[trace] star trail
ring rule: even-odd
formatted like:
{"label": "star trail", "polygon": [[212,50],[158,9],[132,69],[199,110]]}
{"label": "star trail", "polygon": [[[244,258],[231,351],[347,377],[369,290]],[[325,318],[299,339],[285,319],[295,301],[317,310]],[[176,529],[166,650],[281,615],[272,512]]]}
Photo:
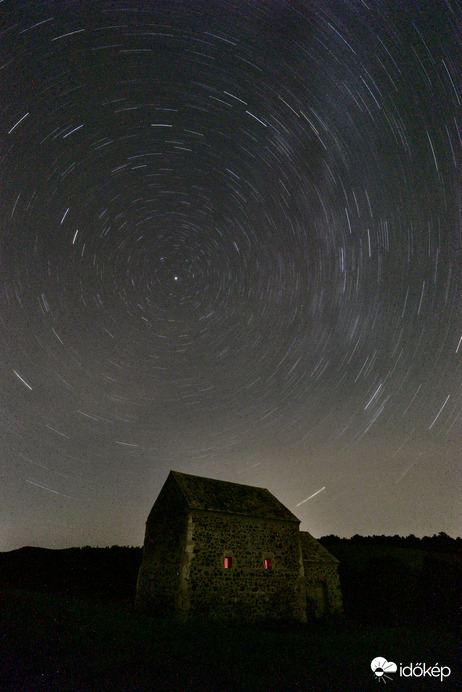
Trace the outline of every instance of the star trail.
{"label": "star trail", "polygon": [[457,0],[412,2],[403,0],[144,1],[4,1],[0,3],[0,204],[1,551],[28,545],[56,548],[77,545],[142,544],[145,518],[170,469],[268,488],[316,535],[461,533],[456,510],[461,454],[461,293],[462,9]]}

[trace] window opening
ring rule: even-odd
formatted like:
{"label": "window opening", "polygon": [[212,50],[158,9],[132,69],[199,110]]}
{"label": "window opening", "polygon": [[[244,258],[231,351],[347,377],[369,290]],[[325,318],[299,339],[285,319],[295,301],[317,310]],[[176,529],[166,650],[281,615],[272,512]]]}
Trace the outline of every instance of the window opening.
{"label": "window opening", "polygon": [[269,570],[272,569],[272,559],[270,558],[266,558],[264,562],[265,562],[265,569]]}
{"label": "window opening", "polygon": [[232,565],[232,557],[224,557],[224,568],[226,569],[230,569]]}

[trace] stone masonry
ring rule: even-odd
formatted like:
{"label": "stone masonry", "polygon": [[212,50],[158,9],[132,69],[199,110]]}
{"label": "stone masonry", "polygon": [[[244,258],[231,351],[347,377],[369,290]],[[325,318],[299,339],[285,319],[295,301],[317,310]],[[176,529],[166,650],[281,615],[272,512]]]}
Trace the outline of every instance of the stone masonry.
{"label": "stone masonry", "polygon": [[[338,611],[342,607],[336,560],[308,534],[310,541],[299,530],[299,520],[266,489],[171,472],[147,520],[143,557],[138,577],[136,603],[138,609],[154,615],[168,615],[183,619],[190,618],[253,621],[265,620],[306,621],[308,592],[308,616],[315,616]],[[308,547],[312,541],[316,548]]]}

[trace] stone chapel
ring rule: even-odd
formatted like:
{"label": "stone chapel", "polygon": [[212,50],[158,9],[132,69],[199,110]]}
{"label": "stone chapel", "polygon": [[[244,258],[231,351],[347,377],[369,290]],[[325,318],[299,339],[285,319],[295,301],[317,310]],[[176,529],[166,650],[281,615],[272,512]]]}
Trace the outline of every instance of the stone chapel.
{"label": "stone chapel", "polygon": [[338,560],[307,532],[299,532],[299,519],[266,489],[212,479],[171,471],[147,519],[142,562],[139,571],[135,604],[138,609],[149,614],[189,619],[196,618],[247,621],[278,620],[307,622],[307,618],[342,612],[342,601],[338,571]]}

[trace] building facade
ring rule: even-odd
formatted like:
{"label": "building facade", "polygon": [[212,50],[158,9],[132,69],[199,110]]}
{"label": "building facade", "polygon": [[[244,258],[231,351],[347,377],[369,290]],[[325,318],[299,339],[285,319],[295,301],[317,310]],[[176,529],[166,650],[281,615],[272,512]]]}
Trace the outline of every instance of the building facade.
{"label": "building facade", "polygon": [[[316,554],[323,556],[315,570],[308,541],[299,530],[299,520],[266,489],[193,476],[171,471],[147,520],[142,562],[137,583],[136,608],[151,614],[172,616],[182,619],[199,618],[248,621],[269,620],[307,621],[307,591],[309,595],[308,615],[320,615],[338,609],[340,589],[332,585],[338,575],[335,557],[329,561],[323,553],[330,554],[324,548]],[[324,578],[323,605],[314,608],[312,601]],[[329,598],[336,593],[335,608],[329,604]],[[306,569],[312,570],[312,578],[307,580]]]}
{"label": "building facade", "polygon": [[304,568],[306,597],[306,604],[307,618],[339,614],[343,612],[342,595],[339,576],[339,561],[320,543],[307,532],[300,532],[300,538]]}

